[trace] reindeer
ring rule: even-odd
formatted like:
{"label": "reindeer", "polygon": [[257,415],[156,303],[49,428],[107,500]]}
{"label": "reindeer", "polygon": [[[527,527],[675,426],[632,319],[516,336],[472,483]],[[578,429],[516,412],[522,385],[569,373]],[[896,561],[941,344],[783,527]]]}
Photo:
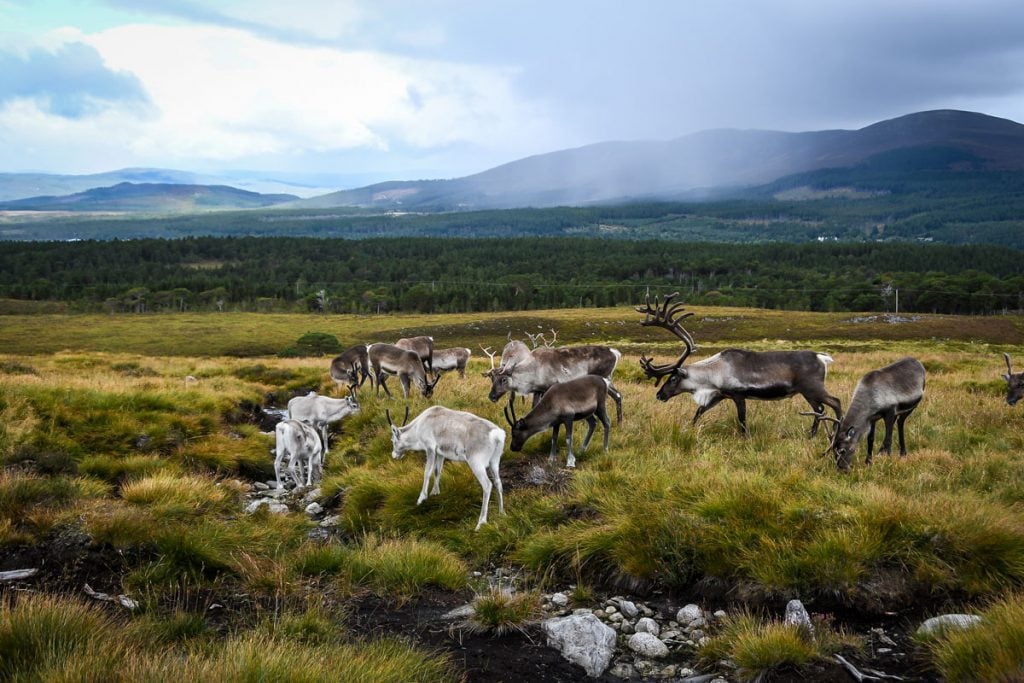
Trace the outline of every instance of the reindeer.
{"label": "reindeer", "polygon": [[565,425],[568,454],[566,467],[575,468],[575,458],[573,452],[573,425],[576,420],[586,419],[589,428],[582,444],[582,452],[586,451],[599,419],[604,429],[604,452],[608,450],[611,423],[606,410],[606,398],[610,394],[617,404],[617,423],[621,424],[622,415],[621,394],[612,387],[609,379],[593,375],[586,375],[550,387],[537,404],[523,419],[517,419],[514,408],[514,399],[510,398],[504,412],[512,430],[511,451],[519,452],[528,438],[544,429],[553,428],[549,458],[553,461],[557,454],[557,439],[560,426]]}
{"label": "reindeer", "polygon": [[432,406],[424,411],[408,425],[408,406],[401,428],[393,423],[389,411],[384,411],[391,430],[393,448],[392,457],[399,460],[407,451],[424,450],[426,457],[423,485],[416,505],[421,505],[426,498],[432,473],[435,483],[430,495],[438,495],[440,476],[445,459],[466,462],[482,488],[483,493],[481,509],[475,530],[487,522],[489,502],[492,486],[497,489],[499,513],[504,514],[502,485],[499,469],[506,433],[494,423],[467,412],[453,410],[440,406]]}
{"label": "reindeer", "polygon": [[430,336],[418,336],[409,338],[401,338],[395,342],[395,346],[404,349],[416,352],[428,372],[433,372],[434,339]]}
{"label": "reindeer", "polygon": [[329,424],[339,421],[348,416],[360,412],[360,406],[354,393],[342,399],[320,396],[312,390],[305,396],[294,397],[287,403],[288,418],[305,422],[318,429],[322,439],[324,455],[329,451],[328,438]]}
{"label": "reindeer", "polygon": [[[655,396],[664,402],[678,394],[689,393],[698,406],[691,423],[695,424],[702,414],[726,398],[732,400],[736,407],[738,420],[744,435],[750,436],[746,424],[746,399],[777,400],[800,394],[808,401],[815,415],[822,415],[825,404],[832,408],[837,418],[842,419],[841,402],[827,392],[824,383],[828,364],[834,360],[828,355],[811,351],[776,351],[760,352],[736,349],[728,349],[685,367],[684,362],[697,347],[692,338],[680,322],[693,314],[684,312],[684,304],[671,304],[678,292],[667,296],[661,305],[656,298],[653,308],[648,297],[644,307],[636,307],[637,312],[646,314],[641,325],[663,327],[684,342],[685,349],[675,362],[658,365],[642,354],[640,363],[647,377],[655,379],[655,386],[667,378]],[[811,429],[811,437],[817,433],[820,417],[816,417]]]}
{"label": "reindeer", "polygon": [[1024,373],[1013,373],[1009,354],[1003,353],[1007,368],[1007,373],[1002,376],[1006,380],[1008,387],[1006,401],[1008,405],[1013,406],[1024,396]]}
{"label": "reindeer", "polygon": [[867,432],[867,449],[866,464],[871,464],[876,423],[880,419],[884,421],[886,432],[879,453],[890,454],[893,422],[897,425],[899,440],[899,453],[901,457],[906,455],[904,432],[905,421],[921,401],[925,387],[925,368],[916,358],[907,357],[880,369],[868,372],[857,384],[845,415],[840,421],[824,416],[821,411],[802,414],[815,416],[815,421],[824,420],[836,422],[838,426],[828,449],[834,452],[837,468],[844,472],[849,471],[852,458],[863,435]]}
{"label": "reindeer", "polygon": [[303,470],[305,470],[305,485],[311,486],[316,471],[318,480],[323,474],[323,446],[318,432],[310,425],[299,420],[287,419],[281,421],[275,426],[276,454],[274,465],[276,480],[278,489],[284,488],[281,479],[282,464],[287,457],[287,471],[297,486],[302,486]]}
{"label": "reindeer", "polygon": [[393,345],[381,343],[374,343],[367,346],[368,359],[372,369],[372,374],[377,383],[377,396],[382,386],[388,397],[392,396],[386,385],[386,379],[388,375],[397,375],[401,384],[404,398],[408,400],[410,383],[415,382],[424,397],[430,397],[440,378],[439,374],[432,383],[427,380],[425,367],[418,354],[414,351],[402,349]]}
{"label": "reindeer", "polygon": [[459,348],[443,349],[436,350],[433,355],[433,371],[439,375],[444,371],[458,370],[460,378],[465,378],[465,369],[472,351],[464,346]]}
{"label": "reindeer", "polygon": [[370,365],[368,360],[366,344],[359,344],[347,350],[333,359],[330,368],[330,376],[337,385],[339,392],[343,383],[347,383],[350,393],[354,393],[357,387],[361,387],[367,378],[371,378],[371,388],[373,384],[373,379],[370,374]]}
{"label": "reindeer", "polygon": [[527,395],[533,393],[533,405],[535,408],[542,394],[556,384],[587,375],[595,375],[610,379],[621,356],[618,350],[604,346],[586,345],[552,348],[544,346],[531,350],[523,342],[512,340],[503,348],[501,365],[487,373],[493,382],[488,398],[495,403],[506,393]]}

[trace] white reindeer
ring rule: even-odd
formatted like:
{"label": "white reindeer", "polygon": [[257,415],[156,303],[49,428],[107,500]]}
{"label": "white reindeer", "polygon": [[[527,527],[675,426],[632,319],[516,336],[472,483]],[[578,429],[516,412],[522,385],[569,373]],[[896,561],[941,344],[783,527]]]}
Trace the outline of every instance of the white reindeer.
{"label": "white reindeer", "polygon": [[307,395],[292,398],[287,405],[289,419],[298,420],[305,422],[318,429],[322,440],[324,456],[329,451],[328,436],[329,424],[339,421],[348,416],[360,412],[360,406],[354,394],[341,399],[318,395],[315,391],[310,391]]}
{"label": "white reindeer", "polygon": [[283,488],[281,477],[282,465],[287,457],[287,472],[298,487],[302,485],[303,474],[305,474],[305,486],[311,486],[316,471],[318,480],[322,475],[323,467],[323,448],[319,433],[310,425],[299,420],[287,419],[278,423],[275,428],[276,452],[274,466],[278,490]]}
{"label": "white reindeer", "polygon": [[[487,522],[488,508],[492,485],[497,489],[499,513],[504,514],[502,485],[499,473],[500,459],[504,448],[505,432],[494,423],[467,412],[453,410],[440,406],[433,406],[425,410],[410,423],[397,426],[393,423],[388,410],[386,416],[391,429],[393,448],[392,458],[399,459],[408,451],[424,450],[426,455],[423,485],[417,504],[421,504],[428,496],[428,489],[432,472],[435,479],[431,495],[439,495],[439,479],[445,459],[466,462],[481,486],[483,493],[481,510],[475,530]],[[408,406],[404,418],[408,421]]]}

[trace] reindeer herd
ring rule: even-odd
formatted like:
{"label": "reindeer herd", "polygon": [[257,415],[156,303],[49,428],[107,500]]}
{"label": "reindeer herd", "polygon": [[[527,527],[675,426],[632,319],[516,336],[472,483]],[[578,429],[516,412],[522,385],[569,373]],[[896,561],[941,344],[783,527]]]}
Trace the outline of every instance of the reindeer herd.
{"label": "reindeer herd", "polygon": [[[880,419],[886,428],[879,453],[890,453],[894,425],[898,434],[900,456],[906,456],[904,424],[923,398],[926,370],[919,360],[908,357],[866,374],[857,384],[844,415],[840,399],[828,392],[824,384],[832,357],[815,351],[752,351],[732,348],[687,365],[686,361],[698,347],[681,322],[690,316],[674,294],[636,308],[644,317],[640,325],[665,328],[685,345],[676,361],[659,365],[643,354],[639,362],[646,377],[655,381],[657,399],[664,402],[680,394],[689,394],[697,406],[692,422],[726,398],[734,403],[741,432],[747,437],[746,400],[780,400],[800,394],[810,406],[812,439],[825,422],[831,452],[838,470],[848,471],[861,439],[866,435],[868,465],[872,460],[876,424]],[[584,419],[589,426],[581,448],[585,452],[599,422],[603,425],[603,450],[608,451],[611,422],[606,406],[608,395],[616,402],[617,423],[622,421],[621,395],[612,384],[612,375],[622,355],[616,349],[599,345],[554,346],[556,331],[551,339],[526,333],[533,347],[509,337],[497,366],[491,349],[481,347],[492,367],[482,374],[491,380],[490,401],[510,396],[503,412],[511,430],[510,451],[519,452],[530,437],[551,428],[550,460],[557,457],[559,429],[565,427],[568,453],[565,467],[574,468],[573,423]],[[312,393],[290,400],[287,419],[277,425],[275,471],[281,488],[283,467],[296,485],[311,485],[322,473],[327,449],[328,425],[360,411],[356,391],[369,379],[378,397],[382,387],[388,398],[387,377],[397,376],[406,400],[413,385],[428,399],[445,371],[458,371],[463,378],[471,352],[468,348],[434,349],[433,337],[419,336],[388,343],[359,344],[333,359],[329,374],[339,388],[348,387],[348,397],[337,399]],[[505,430],[488,420],[468,412],[433,405],[410,422],[408,406],[401,426],[394,423],[389,410],[385,412],[396,460],[409,451],[424,451],[426,458],[423,485],[417,504],[426,500],[433,477],[432,495],[438,494],[444,460],[466,462],[481,486],[483,497],[477,528],[486,523],[491,490],[497,490],[499,512],[504,513],[500,463],[506,440]],[[1012,406],[1024,395],[1024,373],[1013,373],[1010,357],[1006,353],[1008,402]],[[516,416],[515,396],[532,397],[532,408],[525,416]]]}

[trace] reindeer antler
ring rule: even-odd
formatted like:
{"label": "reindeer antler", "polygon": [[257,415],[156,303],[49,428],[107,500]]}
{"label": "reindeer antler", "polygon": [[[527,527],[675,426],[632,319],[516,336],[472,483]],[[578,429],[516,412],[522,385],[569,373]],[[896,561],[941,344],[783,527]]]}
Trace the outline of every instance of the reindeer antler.
{"label": "reindeer antler", "polygon": [[557,339],[557,331],[553,328],[549,328],[553,336],[552,337],[550,343],[544,340],[545,346],[549,347],[553,347]]}
{"label": "reindeer antler", "polygon": [[642,326],[654,326],[661,327],[669,331],[682,341],[686,347],[684,351],[674,363],[655,365],[652,359],[642,355],[640,363],[647,377],[656,379],[656,386],[662,378],[675,372],[684,362],[689,355],[697,348],[692,336],[681,326],[681,321],[693,315],[693,313],[683,313],[686,304],[680,303],[672,304],[672,300],[680,293],[675,292],[665,297],[664,301],[660,303],[657,295],[653,308],[649,298],[649,293],[645,295],[645,305],[635,307],[636,311],[645,315]]}
{"label": "reindeer antler", "polygon": [[[826,456],[832,448],[835,442],[836,433],[841,421],[835,417],[829,416],[824,413],[824,407],[821,412],[800,412],[799,414],[803,416],[809,416],[815,418],[816,423],[817,421],[826,422],[825,433],[828,439],[828,446],[821,455]],[[833,423],[835,426],[830,432],[828,423]]]}
{"label": "reindeer antler", "polygon": [[489,357],[490,361],[490,371],[484,373],[483,372],[484,376],[489,376],[495,369],[494,359],[497,354],[490,351],[490,347],[484,347],[480,345],[480,349]]}
{"label": "reindeer antler", "polygon": [[538,343],[538,339],[542,341],[544,340],[543,333],[532,334],[528,331],[524,331],[524,333],[530,341],[533,348],[537,348]]}
{"label": "reindeer antler", "polygon": [[1008,353],[1004,352],[1003,355],[1007,366],[1008,374],[1011,375],[1013,374],[1010,357]]}

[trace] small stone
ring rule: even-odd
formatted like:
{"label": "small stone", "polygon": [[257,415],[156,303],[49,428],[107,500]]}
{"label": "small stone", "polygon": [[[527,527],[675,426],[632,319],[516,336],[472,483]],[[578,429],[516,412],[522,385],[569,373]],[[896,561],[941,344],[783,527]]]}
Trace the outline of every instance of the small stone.
{"label": "small stone", "polygon": [[337,526],[341,516],[335,515],[325,517],[320,523],[320,526],[326,528],[333,527]]}
{"label": "small stone", "polygon": [[258,499],[251,502],[243,509],[246,514],[254,514],[258,509],[264,505],[269,505],[270,501],[266,499]]}
{"label": "small stone", "polygon": [[657,636],[660,632],[660,627],[656,621],[648,617],[643,617],[637,621],[634,627],[636,633],[648,633]]}
{"label": "small stone", "polygon": [[577,608],[572,611],[573,616],[579,616],[591,614],[594,614],[593,610],[586,608]]}
{"label": "small stone", "polygon": [[726,611],[722,610],[718,610],[714,612],[713,616],[717,619],[722,620],[720,619],[724,619],[728,616],[727,615]]}
{"label": "small stone", "polygon": [[616,639],[615,631],[600,622],[593,614],[589,613],[546,620],[541,624],[547,636],[547,646],[558,649],[566,659],[584,668],[587,674],[592,677],[599,677],[608,667],[614,654]]}
{"label": "small stone", "polygon": [[877,647],[876,652],[880,654],[887,654],[892,652],[892,648],[878,648]]}
{"label": "small stone", "polygon": [[651,617],[654,615],[654,611],[651,608],[644,604],[638,604],[637,607],[640,613],[647,617]]}
{"label": "small stone", "polygon": [[982,620],[981,616],[966,614],[947,614],[934,617],[927,620],[917,629],[917,636],[928,636],[938,634],[945,630],[966,630],[979,624]]}
{"label": "small stone", "polygon": [[664,641],[668,640],[672,640],[677,638],[681,635],[677,631],[671,630],[667,630],[661,634],[661,639]]}
{"label": "small stone", "polygon": [[313,517],[320,515],[323,511],[323,507],[314,501],[305,507],[305,513],[310,516]]}
{"label": "small stone", "polygon": [[630,649],[639,654],[646,657],[659,658],[667,656],[669,653],[668,647],[660,640],[652,634],[644,632],[637,632],[632,635],[628,641],[628,645]]}
{"label": "small stone", "polygon": [[619,605],[620,610],[628,619],[634,619],[639,615],[639,610],[633,602],[626,600],[620,600]]}
{"label": "small stone", "polygon": [[624,618],[621,613],[615,613],[609,616],[609,620],[612,622],[622,622]]}
{"label": "small stone", "polygon": [[697,641],[704,637],[704,632],[700,629],[694,629],[690,634],[690,638]]}
{"label": "small stone", "polygon": [[652,676],[657,668],[657,664],[650,660],[637,657],[634,661],[634,665],[638,673],[641,678],[647,678]]}
{"label": "small stone", "polygon": [[806,631],[813,636],[814,628],[809,615],[806,610],[801,601],[797,599],[792,599],[787,605],[784,619],[784,623]]}
{"label": "small stone", "polygon": [[710,641],[710,637],[705,636],[701,638],[700,638],[698,642],[696,644],[697,646],[702,648],[706,646]]}
{"label": "small stone", "polygon": [[270,487],[266,484],[262,482],[254,482],[253,486],[256,490],[265,491],[269,489]]}
{"label": "small stone", "polygon": [[694,620],[703,616],[700,607],[692,603],[685,606],[679,610],[676,617],[676,621],[683,624],[688,624]]}
{"label": "small stone", "polygon": [[671,678],[676,676],[678,669],[676,665],[668,665],[656,674],[658,678]]}
{"label": "small stone", "polygon": [[618,610],[615,606],[609,605],[604,610],[606,614],[611,615],[615,614],[619,611]]}
{"label": "small stone", "polygon": [[323,542],[329,539],[330,533],[327,529],[320,527],[313,528],[307,534],[307,538],[312,541]]}
{"label": "small stone", "polygon": [[613,676],[624,679],[629,679],[638,675],[636,668],[631,663],[625,662],[618,663],[609,670],[609,673]]}
{"label": "small stone", "polygon": [[289,512],[289,509],[287,505],[279,503],[270,503],[268,506],[269,511],[273,514],[283,514]]}
{"label": "small stone", "polygon": [[441,619],[446,620],[452,620],[465,619],[470,617],[476,612],[472,604],[465,604],[465,605],[452,609],[441,616]]}
{"label": "small stone", "polygon": [[569,603],[569,599],[566,594],[561,592],[557,592],[552,595],[550,599],[552,604],[558,607],[566,607]]}
{"label": "small stone", "polygon": [[316,487],[309,491],[303,498],[303,502],[308,503],[314,502],[320,498],[322,493],[320,488]]}
{"label": "small stone", "polygon": [[693,629],[700,628],[706,625],[706,621],[703,617],[699,617],[688,623],[688,629]]}
{"label": "small stone", "polygon": [[620,630],[623,634],[628,634],[626,635],[632,634],[636,631],[633,625],[627,622],[622,622]]}
{"label": "small stone", "polygon": [[473,571],[471,575],[475,578],[480,578],[482,575],[482,573],[478,571]]}

